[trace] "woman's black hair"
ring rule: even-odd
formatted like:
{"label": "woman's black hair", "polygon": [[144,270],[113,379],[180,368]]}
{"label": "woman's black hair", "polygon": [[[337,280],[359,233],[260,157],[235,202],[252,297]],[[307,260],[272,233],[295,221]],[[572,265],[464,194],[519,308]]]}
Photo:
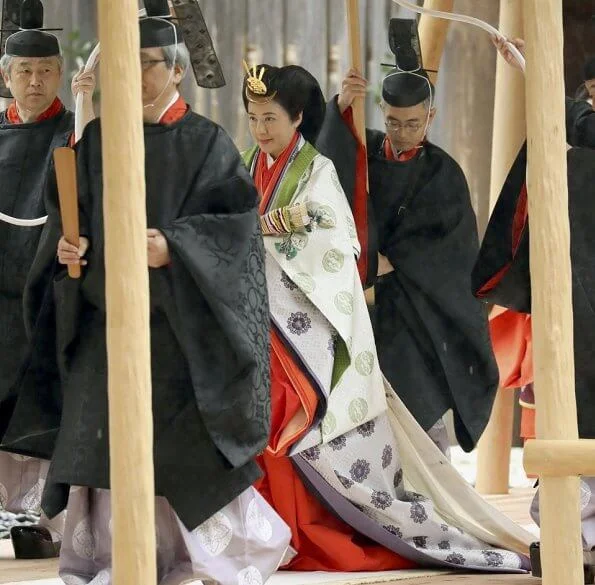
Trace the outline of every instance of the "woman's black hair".
{"label": "woman's black hair", "polygon": [[[275,94],[272,100],[279,104],[288,114],[291,120],[295,121],[302,112],[303,116],[302,121],[298,129],[308,142],[314,143],[321,128],[325,116],[326,102],[320,86],[315,77],[302,67],[295,65],[280,67],[275,67],[265,64],[256,66],[256,71],[260,72],[264,66],[265,70],[262,80],[267,88],[267,93],[265,97]],[[248,113],[249,102],[246,93],[246,88],[248,76],[245,76],[243,85],[242,94],[245,108]]]}

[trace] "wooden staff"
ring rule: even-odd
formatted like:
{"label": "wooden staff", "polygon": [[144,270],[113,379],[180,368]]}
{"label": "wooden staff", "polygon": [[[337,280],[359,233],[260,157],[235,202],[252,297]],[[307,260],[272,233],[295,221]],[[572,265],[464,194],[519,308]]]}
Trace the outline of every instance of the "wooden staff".
{"label": "wooden staff", "polygon": [[139,47],[138,0],[119,0],[117,11],[112,0],[99,0],[99,28],[103,67],[101,104],[104,201],[108,372],[111,492],[113,527],[112,548],[114,585],[153,584],[157,582],[156,563],[155,512],[149,314],[149,294],[141,78]]}
{"label": "wooden staff", "polygon": [[[359,0],[346,0],[346,8],[348,24],[349,41],[350,49],[350,60],[351,68],[355,69],[363,76],[364,70],[361,43],[361,34]],[[355,99],[352,105],[353,115],[355,128],[359,139],[364,147],[367,148],[366,127],[365,109],[366,101],[364,97]],[[366,301],[369,306],[375,305],[375,296],[374,287],[365,290]],[[366,165],[366,182],[368,185],[367,169]]]}
{"label": "wooden staff", "polygon": [[[525,82],[523,73],[510,66],[500,57],[497,62],[492,151],[490,197],[489,208],[491,213],[511,167],[526,135],[525,104]],[[507,494],[509,489],[510,456],[512,444],[515,391],[499,389],[489,423],[478,445],[478,465],[476,487],[481,494]],[[500,6],[499,29],[510,38],[523,38],[523,16],[522,3],[517,0],[501,0]]]}
{"label": "wooden staff", "polygon": [[[422,14],[419,24],[419,33],[423,62],[426,69],[433,70],[428,72],[429,77],[432,83],[436,85],[438,72],[444,49],[449,28],[450,21],[440,18],[433,17],[426,14]],[[425,0],[423,6],[426,8],[444,12],[452,12],[454,4],[454,0]]]}
{"label": "wooden staff", "polygon": [[[59,195],[59,200],[62,223],[62,231],[65,238],[71,245],[79,246],[79,227],[78,204],[78,196],[75,153],[72,148],[65,147],[55,149],[53,154]],[[68,272],[69,276],[74,279],[79,279],[81,275],[81,265],[68,265]]]}
{"label": "wooden staff", "polygon": [[[355,69],[363,76],[364,70],[361,45],[359,0],[346,0],[346,4],[348,23],[350,54],[351,67]],[[354,123],[358,136],[365,148],[366,144],[365,98],[356,98],[352,106],[353,111]]]}
{"label": "wooden staff", "polygon": [[[565,120],[563,46],[562,0],[524,0],[524,28],[527,48],[526,101],[528,146],[528,182],[530,229],[530,262],[532,293],[532,315],[538,439],[574,440],[578,438],[574,374],[573,325]],[[542,477],[540,481],[541,554],[544,585],[582,585],[583,581],[579,489],[579,477]]]}

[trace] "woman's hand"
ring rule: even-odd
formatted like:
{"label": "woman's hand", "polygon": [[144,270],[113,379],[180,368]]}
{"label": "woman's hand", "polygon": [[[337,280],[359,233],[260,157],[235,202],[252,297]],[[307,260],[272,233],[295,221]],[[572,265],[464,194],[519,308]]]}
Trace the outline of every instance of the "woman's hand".
{"label": "woman's hand", "polygon": [[58,251],[57,249],[59,263],[63,265],[79,265],[83,266],[88,264],[84,257],[89,247],[89,240],[85,237],[79,237],[79,247],[69,243],[64,237],[61,237],[58,246]]}
{"label": "woman's hand", "polygon": [[150,268],[160,268],[169,264],[171,261],[168,244],[166,239],[160,231],[156,229],[147,229],[147,236],[148,264]]}

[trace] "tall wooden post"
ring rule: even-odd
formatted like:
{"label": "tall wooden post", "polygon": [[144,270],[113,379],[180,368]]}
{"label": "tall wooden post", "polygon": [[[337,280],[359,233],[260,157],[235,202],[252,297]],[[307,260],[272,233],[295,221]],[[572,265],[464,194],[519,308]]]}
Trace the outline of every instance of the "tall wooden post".
{"label": "tall wooden post", "polygon": [[[505,180],[526,135],[525,104],[525,81],[522,73],[499,58],[497,63],[490,191],[489,209],[491,214]],[[481,494],[507,494],[509,489],[510,455],[512,444],[515,392],[506,390],[499,390],[494,404],[490,421],[478,445],[478,466],[476,488]],[[522,3],[517,0],[501,0],[500,5],[499,30],[510,38],[523,38],[523,16]]]}
{"label": "tall wooden post", "polygon": [[[492,151],[491,181],[490,188],[490,213],[497,200],[508,173],[521,147],[526,136],[525,97],[525,79],[523,73],[517,69],[508,65],[503,58],[499,57],[497,62]],[[500,0],[500,7],[499,30],[509,38],[523,38],[523,3],[516,0]]]}
{"label": "tall wooden post", "polygon": [[102,96],[101,105],[104,201],[109,398],[111,493],[113,524],[113,585],[123,585],[156,583],[156,547],[154,511],[153,434],[150,363],[149,304],[144,165],[144,145],[142,113],[141,76],[139,56],[138,0],[119,0],[117,11],[112,0],[99,0],[99,31],[102,50]]}
{"label": "tall wooden post", "polygon": [[[438,71],[442,57],[450,24],[448,20],[433,17],[426,14],[422,14],[419,24],[419,34],[423,60],[425,69],[430,69],[429,76],[434,85],[437,81],[438,74],[433,71]],[[454,4],[454,0],[425,0],[424,4],[424,8],[445,12],[452,12]]]}
{"label": "tall wooden post", "polygon": [[[362,55],[361,38],[360,13],[359,8],[359,0],[346,0],[346,4],[348,23],[350,54],[350,65],[362,75],[364,75],[364,60]],[[357,98],[352,106],[355,126],[361,141],[365,147],[366,141],[365,102],[365,98]]]}
{"label": "tall wooden post", "polygon": [[[348,25],[348,33],[350,52],[350,64],[351,68],[355,69],[362,75],[365,73],[364,68],[364,60],[362,54],[359,0],[346,0],[346,9]],[[365,109],[366,103],[365,98],[356,98],[352,106],[355,128],[359,138],[365,149],[367,146]],[[368,305],[373,306],[375,302],[375,294],[373,286],[365,291],[366,301]]]}
{"label": "tall wooden post", "polygon": [[[527,46],[527,84],[526,89],[528,144],[528,173],[529,213],[531,224],[530,241],[533,337],[538,439],[574,440],[578,438],[574,374],[573,328],[565,123],[562,0],[524,0],[524,29]],[[541,552],[544,585],[583,585],[580,527],[579,477],[553,477],[542,474],[540,478]]]}

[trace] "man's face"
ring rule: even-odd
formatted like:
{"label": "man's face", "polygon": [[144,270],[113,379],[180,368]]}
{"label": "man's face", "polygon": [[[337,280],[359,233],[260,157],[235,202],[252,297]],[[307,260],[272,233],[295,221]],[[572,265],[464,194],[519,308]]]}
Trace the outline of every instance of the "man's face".
{"label": "man's face", "polygon": [[174,74],[166,65],[162,48],[157,47],[142,49],[140,53],[140,57],[142,72],[142,88],[143,106],[152,105],[164,98],[168,99],[178,86],[182,79],[181,67],[174,66]]}
{"label": "man's face", "polygon": [[592,100],[594,100],[594,106],[595,104],[595,79],[591,79],[586,81],[585,82],[585,86],[589,95]]}
{"label": "man's face", "polygon": [[48,108],[56,98],[60,86],[62,71],[57,57],[40,58],[14,57],[8,71],[2,72],[5,84],[12,94],[21,110],[25,110],[33,114],[40,114]]}
{"label": "man's face", "polygon": [[396,107],[383,103],[382,106],[387,133],[393,149],[400,151],[407,151],[417,146],[423,141],[431,123],[435,115],[435,108],[429,109],[423,102],[414,106],[404,108]]}

